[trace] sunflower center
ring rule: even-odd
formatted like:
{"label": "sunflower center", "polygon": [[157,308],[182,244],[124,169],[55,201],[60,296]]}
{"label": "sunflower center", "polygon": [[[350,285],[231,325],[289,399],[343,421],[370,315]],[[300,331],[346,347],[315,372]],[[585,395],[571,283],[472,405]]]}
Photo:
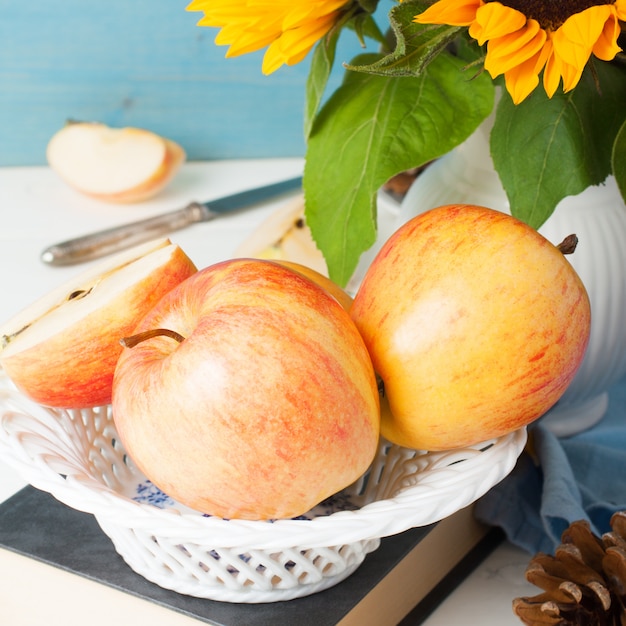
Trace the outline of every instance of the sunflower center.
{"label": "sunflower center", "polygon": [[593,6],[598,6],[608,4],[614,4],[614,0],[487,0],[487,2],[498,1],[502,4],[523,13],[527,18],[536,20],[544,30],[556,30],[571,16],[581,12]]}

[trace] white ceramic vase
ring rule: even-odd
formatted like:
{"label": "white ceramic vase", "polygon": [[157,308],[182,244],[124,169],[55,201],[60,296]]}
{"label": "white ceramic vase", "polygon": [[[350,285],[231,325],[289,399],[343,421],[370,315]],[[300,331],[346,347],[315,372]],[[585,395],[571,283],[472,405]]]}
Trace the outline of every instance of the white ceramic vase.
{"label": "white ceramic vase", "polygon": [[[541,420],[558,436],[568,436],[591,427],[604,416],[608,403],[608,388],[626,373],[626,207],[613,177],[609,177],[604,185],[590,187],[580,194],[563,199],[553,214],[538,231],[556,245],[574,232],[580,240],[575,253],[567,257],[580,276],[589,294],[592,312],[592,325],[589,345],[581,367],[563,397]],[[464,143],[434,163],[418,178],[404,199],[395,227],[426,210],[449,203],[470,203],[482,205],[509,213],[509,203],[492,162],[489,149],[490,120],[488,120]]]}

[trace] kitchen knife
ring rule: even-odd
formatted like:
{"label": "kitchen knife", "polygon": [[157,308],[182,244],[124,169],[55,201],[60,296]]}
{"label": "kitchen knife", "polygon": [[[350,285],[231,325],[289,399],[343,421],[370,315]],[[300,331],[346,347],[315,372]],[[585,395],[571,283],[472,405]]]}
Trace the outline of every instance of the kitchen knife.
{"label": "kitchen knife", "polygon": [[251,189],[202,203],[192,202],[184,208],[162,214],[142,220],[129,223],[58,243],[47,248],[41,253],[41,259],[44,263],[56,266],[71,265],[98,258],[168,234],[196,223],[210,220],[235,211],[251,207],[301,188],[303,178],[297,177],[291,179]]}

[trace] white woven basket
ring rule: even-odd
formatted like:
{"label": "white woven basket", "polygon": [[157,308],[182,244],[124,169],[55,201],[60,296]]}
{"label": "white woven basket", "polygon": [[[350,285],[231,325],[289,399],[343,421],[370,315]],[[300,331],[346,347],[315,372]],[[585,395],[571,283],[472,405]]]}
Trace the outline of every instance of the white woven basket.
{"label": "white woven basket", "polygon": [[368,472],[357,482],[298,519],[256,522],[208,517],[184,507],[158,490],[135,468],[118,439],[109,407],[84,410],[51,410],[32,403],[16,392],[0,369],[0,453],[32,486],[50,493],[68,506],[93,514],[122,557],[134,571],[162,587],[188,595],[220,601],[251,603],[285,600],[308,595],[334,585],[349,576],[380,543],[380,538],[439,521],[476,500],[511,471],[526,442],[525,428],[472,448],[438,453],[416,451],[381,442],[377,456]]}

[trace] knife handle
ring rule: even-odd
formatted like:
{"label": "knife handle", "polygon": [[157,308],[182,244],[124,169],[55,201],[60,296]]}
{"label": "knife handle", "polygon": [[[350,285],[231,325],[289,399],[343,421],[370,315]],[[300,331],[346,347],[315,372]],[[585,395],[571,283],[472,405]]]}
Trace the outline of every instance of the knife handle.
{"label": "knife handle", "polygon": [[65,241],[49,247],[42,252],[41,259],[45,264],[57,266],[70,265],[94,259],[167,235],[172,232],[181,229],[206,218],[206,211],[203,206],[196,202],[192,202],[184,208],[156,216]]}

